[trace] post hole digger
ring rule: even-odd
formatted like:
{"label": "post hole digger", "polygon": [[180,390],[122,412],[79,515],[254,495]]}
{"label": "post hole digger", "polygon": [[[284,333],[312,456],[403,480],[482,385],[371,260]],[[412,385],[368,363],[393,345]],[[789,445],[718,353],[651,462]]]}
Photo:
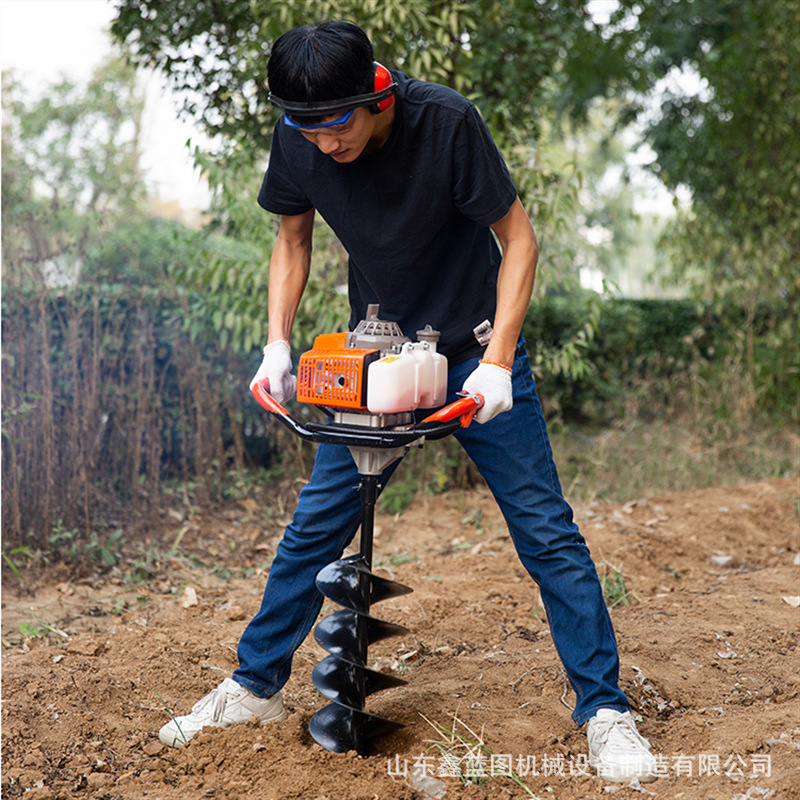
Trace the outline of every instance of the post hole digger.
{"label": "post hole digger", "polygon": [[394,323],[378,319],[378,306],[368,306],[367,317],[350,333],[320,335],[298,362],[297,401],[319,406],[328,417],[327,423],[300,422],[270,395],[268,379],[253,384],[253,397],[291,431],[307,441],[347,445],[360,475],[361,520],[359,553],[328,564],[317,574],[316,583],[319,592],[343,608],[322,620],[314,630],[315,641],[331,654],[315,666],[311,677],[316,688],[332,702],[314,715],[309,726],[312,737],[325,749],[335,752],[354,750],[362,754],[369,751],[372,740],[402,725],[364,710],[367,695],[407,683],[402,679],[367,668],[368,645],[386,638],[407,633],[407,628],[371,617],[372,604],[408,593],[413,589],[371,573],[375,507],[379,491],[378,479],[384,469],[403,457],[411,446],[448,436],[469,423],[483,402],[480,395],[465,396],[416,423],[414,416],[415,409],[441,407],[446,397],[447,360],[435,350],[439,334],[428,326],[417,334],[417,342],[411,342]]}

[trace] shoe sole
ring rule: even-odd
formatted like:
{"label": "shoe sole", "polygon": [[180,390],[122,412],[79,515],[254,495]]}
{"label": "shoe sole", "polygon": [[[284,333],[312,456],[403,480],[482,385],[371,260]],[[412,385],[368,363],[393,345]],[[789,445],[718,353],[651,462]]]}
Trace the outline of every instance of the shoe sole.
{"label": "shoe sole", "polygon": [[[227,727],[233,727],[233,725],[218,726],[208,725],[195,732],[184,741],[180,733],[173,736],[170,742],[168,736],[163,738],[160,731],[158,737],[161,742],[169,747],[180,749],[190,742],[196,735],[206,728],[218,727],[222,728]],[[275,722],[284,722],[288,715],[284,708],[279,715],[258,721],[260,725],[266,725]],[[243,723],[233,723],[236,724],[245,724]]]}

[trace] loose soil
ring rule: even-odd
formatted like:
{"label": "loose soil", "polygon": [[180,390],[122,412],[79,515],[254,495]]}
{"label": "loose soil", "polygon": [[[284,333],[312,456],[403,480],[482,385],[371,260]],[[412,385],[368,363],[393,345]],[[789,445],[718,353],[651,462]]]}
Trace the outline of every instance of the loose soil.
{"label": "loose soil", "polygon": [[[429,796],[411,784],[412,767],[423,762],[449,800],[596,799],[614,796],[721,800],[800,797],[800,678],[798,650],[800,567],[798,480],[775,480],[730,488],[701,489],[619,505],[595,503],[575,510],[608,592],[621,655],[621,683],[659,760],[661,778],[644,786],[607,784],[586,772],[586,737],[570,719],[573,698],[553,647],[536,587],[522,570],[491,496],[480,489],[417,499],[402,515],[378,514],[374,571],[414,588],[414,593],[375,605],[374,615],[409,627],[411,634],[372,645],[369,655],[375,669],[402,675],[407,685],[370,696],[367,709],[405,724],[400,731],[379,741],[376,755],[332,754],[315,745],[308,732],[309,718],[326,703],[312,686],[311,667],[326,654],[310,639],[299,649],[284,693],[289,716],[283,724],[206,730],[181,751],[162,747],[156,732],[169,718],[167,707],[180,715],[236,667],[236,642],[260,601],[268,561],[285,520],[285,507],[266,518],[262,503],[250,498],[213,511],[170,511],[150,540],[151,579],[136,585],[121,570],[78,580],[56,567],[24,577],[5,576],[3,598],[2,798],[158,800],[423,800]],[[62,632],[22,637],[25,621],[41,627],[30,614]],[[457,768],[475,778],[465,784],[455,773]],[[501,774],[510,760],[517,779]]]}

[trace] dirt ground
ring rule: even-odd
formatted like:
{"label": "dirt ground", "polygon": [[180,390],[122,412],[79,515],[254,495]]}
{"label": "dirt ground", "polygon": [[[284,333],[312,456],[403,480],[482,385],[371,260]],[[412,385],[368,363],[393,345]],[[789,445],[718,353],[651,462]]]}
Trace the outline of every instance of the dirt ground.
{"label": "dirt ground", "polygon": [[[147,800],[422,800],[426,798],[591,800],[609,796],[728,800],[800,798],[800,503],[797,480],[775,480],[731,488],[702,489],[615,506],[599,503],[575,508],[578,520],[615,604],[611,609],[621,652],[621,681],[659,760],[660,779],[644,786],[609,785],[587,773],[585,736],[570,720],[573,699],[552,644],[536,588],[522,570],[491,498],[482,490],[419,498],[401,515],[379,514],[374,570],[414,588],[414,593],[375,605],[373,615],[408,626],[412,633],[370,647],[374,668],[400,675],[409,683],[368,697],[368,709],[406,725],[378,742],[380,751],[370,757],[324,752],[308,735],[308,720],[325,702],[311,684],[311,667],[326,654],[310,638],[297,653],[293,675],[284,692],[289,716],[282,724],[206,730],[181,751],[162,747],[156,732],[169,719],[167,707],[182,715],[236,666],[236,641],[257,606],[286,509],[265,520],[260,504],[250,497],[211,512],[171,510],[151,540],[151,579],[135,585],[122,569],[78,581],[53,568],[23,583],[8,575],[3,586],[2,729],[2,798]],[[415,764],[436,781],[426,794],[411,783]],[[34,616],[62,633],[24,637]]]}

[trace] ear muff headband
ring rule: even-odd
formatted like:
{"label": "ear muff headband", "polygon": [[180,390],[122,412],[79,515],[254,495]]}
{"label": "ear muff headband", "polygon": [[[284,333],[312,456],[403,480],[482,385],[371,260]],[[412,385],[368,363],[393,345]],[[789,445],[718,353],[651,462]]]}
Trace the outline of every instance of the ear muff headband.
{"label": "ear muff headband", "polygon": [[375,67],[374,92],[326,101],[302,102],[281,99],[270,92],[267,98],[271,103],[289,114],[306,115],[325,115],[363,106],[375,106],[376,112],[384,111],[393,105],[397,84],[392,79],[388,69],[374,61]]}

